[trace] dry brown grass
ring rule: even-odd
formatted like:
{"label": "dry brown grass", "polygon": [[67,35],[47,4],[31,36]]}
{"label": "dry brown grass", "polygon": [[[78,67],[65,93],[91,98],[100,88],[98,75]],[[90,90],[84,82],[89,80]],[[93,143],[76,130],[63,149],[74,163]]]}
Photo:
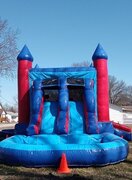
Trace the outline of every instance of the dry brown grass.
{"label": "dry brown grass", "polygon": [[97,167],[79,168],[71,168],[71,174],[65,175],[64,173],[63,175],[57,174],[56,169],[57,168],[35,168],[15,167],[3,165],[0,165],[0,180],[18,180],[16,179],[24,180],[28,180],[33,179],[31,180],[48,179],[54,180],[61,179],[78,179],[97,180],[103,180],[101,179],[108,180],[113,180],[117,179],[124,180],[128,180],[132,179],[132,142],[128,144],[130,144],[130,152],[128,157],[125,161],[118,164],[101,167]]}

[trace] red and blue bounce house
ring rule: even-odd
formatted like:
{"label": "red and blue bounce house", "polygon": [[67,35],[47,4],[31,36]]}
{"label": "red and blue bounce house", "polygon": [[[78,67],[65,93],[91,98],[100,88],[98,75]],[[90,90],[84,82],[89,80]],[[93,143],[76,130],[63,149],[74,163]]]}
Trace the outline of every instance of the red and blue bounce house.
{"label": "red and blue bounce house", "polygon": [[121,162],[127,158],[129,147],[127,142],[132,140],[132,133],[130,128],[110,121],[109,116],[108,73],[107,66],[108,56],[100,44],[99,43],[92,57],[93,65],[86,67],[43,68],[41,68],[37,65],[33,68],[32,67],[33,58],[26,45],[17,57],[18,63],[18,97],[19,117],[19,121],[15,128],[15,134],[12,136],[0,142],[0,163],[12,165],[18,165],[30,167],[37,167],[58,166],[62,154],[65,152],[69,166],[102,166]]}

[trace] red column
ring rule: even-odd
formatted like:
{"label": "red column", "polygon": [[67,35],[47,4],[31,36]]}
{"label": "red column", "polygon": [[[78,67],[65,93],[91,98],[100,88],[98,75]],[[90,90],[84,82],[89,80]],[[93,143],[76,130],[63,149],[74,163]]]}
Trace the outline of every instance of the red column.
{"label": "red column", "polygon": [[31,54],[26,46],[24,46],[24,47],[20,53],[17,58],[18,62],[18,111],[19,123],[28,124],[30,119],[30,105],[29,88],[29,76],[28,78],[29,71],[32,67],[32,64],[33,58]]}
{"label": "red column", "polygon": [[99,44],[96,49],[94,53],[92,58],[94,63],[94,67],[96,68],[97,72],[97,105],[98,117],[98,121],[106,122],[109,121],[109,82],[108,77],[107,60],[108,59],[107,55],[103,49],[100,44]]}

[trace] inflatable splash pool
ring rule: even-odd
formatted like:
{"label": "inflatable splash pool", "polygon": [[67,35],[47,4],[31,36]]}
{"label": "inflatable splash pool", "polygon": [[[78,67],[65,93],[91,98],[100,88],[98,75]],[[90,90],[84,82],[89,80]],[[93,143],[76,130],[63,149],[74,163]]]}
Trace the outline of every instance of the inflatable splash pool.
{"label": "inflatable splash pool", "polygon": [[59,164],[62,153],[65,153],[67,158],[68,164],[70,166],[102,166],[115,163],[122,161],[127,158],[128,150],[128,142],[123,139],[113,134],[107,133],[96,135],[89,135],[85,134],[81,135],[80,134],[64,135],[37,135],[33,136],[17,135],[9,138],[0,143],[0,162],[13,165],[19,165],[31,167],[51,166],[55,166]]}

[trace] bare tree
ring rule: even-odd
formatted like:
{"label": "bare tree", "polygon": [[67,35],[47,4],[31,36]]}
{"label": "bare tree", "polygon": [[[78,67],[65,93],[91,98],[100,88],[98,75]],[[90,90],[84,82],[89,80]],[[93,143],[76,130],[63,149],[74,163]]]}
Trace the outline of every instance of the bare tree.
{"label": "bare tree", "polygon": [[84,61],[80,63],[73,63],[72,66],[75,67],[88,67],[90,65],[88,61]]}
{"label": "bare tree", "polygon": [[[111,104],[120,105],[132,105],[132,86],[127,86],[124,81],[120,80],[122,81],[116,80],[118,79],[114,76],[109,75],[109,101]],[[84,61],[80,63],[73,63],[72,66],[77,67],[86,67],[90,65],[87,61]]]}
{"label": "bare tree", "polygon": [[10,105],[6,103],[6,104],[3,105],[4,110],[7,112],[8,111],[16,113],[17,111],[16,107],[12,105]]}
{"label": "bare tree", "polygon": [[127,100],[124,105],[128,105],[132,106],[132,86],[127,86],[126,91],[125,95],[126,93],[126,100]]}
{"label": "bare tree", "polygon": [[118,81],[116,77],[112,76],[109,76],[109,97],[110,103],[118,105],[123,105],[126,101],[126,89],[127,87],[124,81],[120,80],[122,81]]}
{"label": "bare tree", "polygon": [[16,112],[18,112],[18,96],[17,95],[13,97],[14,102],[14,106],[13,106]]}
{"label": "bare tree", "polygon": [[6,77],[13,77],[14,75],[15,70],[16,66],[16,56],[18,52],[16,41],[17,40],[18,32],[17,30],[12,30],[8,25],[8,24],[7,20],[2,20],[0,17],[0,75]]}

